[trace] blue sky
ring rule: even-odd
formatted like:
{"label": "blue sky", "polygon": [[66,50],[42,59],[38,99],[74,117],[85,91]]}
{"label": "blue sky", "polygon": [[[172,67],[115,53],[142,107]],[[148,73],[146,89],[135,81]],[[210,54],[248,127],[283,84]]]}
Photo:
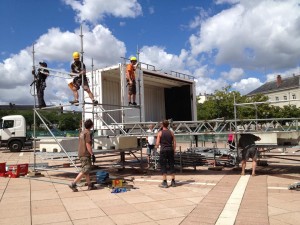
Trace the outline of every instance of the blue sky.
{"label": "blue sky", "polygon": [[[50,68],[62,70],[69,70],[69,66],[72,60],[72,51],[80,51],[79,27],[83,24],[84,59],[88,69],[92,59],[96,69],[114,65],[121,61],[121,57],[129,57],[135,54],[138,46],[140,50],[140,58],[142,62],[151,64],[167,72],[173,70],[193,75],[197,78],[197,93],[211,93],[231,84],[233,90],[246,94],[265,82],[274,80],[276,75],[289,76],[293,74],[299,74],[300,54],[300,0],[165,0],[87,0],[83,1],[67,0],[1,0],[0,17],[1,32],[0,53],[0,74],[3,79],[0,84],[0,104],[6,104],[10,102],[17,104],[32,104],[29,85],[32,81],[31,69],[32,65],[32,46],[35,42],[35,64],[40,60],[45,60]],[[72,94],[66,86],[68,80],[62,80],[56,77],[50,77],[47,81],[45,101],[49,104],[63,103],[73,98]]]}

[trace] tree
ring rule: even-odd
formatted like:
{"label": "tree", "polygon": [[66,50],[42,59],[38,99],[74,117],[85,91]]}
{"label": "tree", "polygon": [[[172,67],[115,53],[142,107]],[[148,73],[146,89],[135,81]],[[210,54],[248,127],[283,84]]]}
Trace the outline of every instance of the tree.
{"label": "tree", "polygon": [[[229,86],[219,90],[215,91],[212,95],[209,95],[204,103],[198,103],[197,108],[197,112],[198,120],[210,120],[220,118],[227,119],[234,119],[234,99],[237,104],[241,104],[236,106],[237,114],[237,119],[253,119],[260,118],[262,119],[267,118],[295,118],[299,117],[300,113],[300,108],[298,108],[294,105],[289,105],[282,107],[274,106],[267,103],[268,97],[262,94],[258,94],[254,96],[250,97],[246,96],[242,96],[239,92],[235,91],[230,91],[231,87]],[[247,104],[243,105],[243,103],[254,103],[252,104]],[[253,104],[256,103],[261,102],[258,104]]]}

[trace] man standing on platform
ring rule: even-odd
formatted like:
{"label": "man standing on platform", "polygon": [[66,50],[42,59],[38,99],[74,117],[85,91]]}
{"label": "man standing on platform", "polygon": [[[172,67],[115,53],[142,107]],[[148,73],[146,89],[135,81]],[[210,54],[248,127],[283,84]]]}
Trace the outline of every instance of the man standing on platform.
{"label": "man standing on platform", "polygon": [[98,104],[98,101],[94,100],[94,96],[90,89],[88,84],[88,80],[86,76],[86,68],[84,63],[79,60],[80,56],[79,52],[74,52],[73,55],[74,62],[71,65],[71,72],[77,74],[78,74],[69,85],[69,86],[73,92],[74,98],[74,100],[69,102],[72,104],[78,105],[79,103],[78,97],[79,99],[78,90],[79,90],[81,85],[82,85],[82,76],[84,84],[83,87],[84,89],[88,94],[94,105]]}
{"label": "man standing on platform", "polygon": [[33,69],[32,73],[35,77],[36,86],[38,102],[38,108],[41,108],[46,107],[46,104],[44,100],[44,91],[46,87],[46,80],[49,75],[49,70],[45,69],[47,68],[47,63],[43,61],[38,63],[41,67],[37,70],[37,75]]}
{"label": "man standing on platform", "polygon": [[[130,60],[130,64],[127,65],[126,70],[126,77],[128,89],[128,105],[132,105],[136,106],[137,105],[135,101],[136,101],[136,85],[135,74],[137,59],[136,57],[131,57]],[[132,103],[131,101],[132,99]]]}

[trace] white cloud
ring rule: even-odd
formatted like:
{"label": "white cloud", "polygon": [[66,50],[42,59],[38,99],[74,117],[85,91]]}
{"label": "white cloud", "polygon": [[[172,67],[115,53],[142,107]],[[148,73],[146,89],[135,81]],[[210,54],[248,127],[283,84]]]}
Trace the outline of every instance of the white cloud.
{"label": "white cloud", "polygon": [[116,0],[112,0],[108,1],[104,0],[86,0],[80,2],[76,0],[64,0],[65,4],[70,5],[73,10],[77,12],[77,20],[80,22],[87,21],[96,24],[96,22],[100,21],[106,16],[111,16],[124,18],[126,17],[130,17],[134,18],[142,14],[142,9],[140,4],[135,0],[121,0],[123,1]]}
{"label": "white cloud", "polygon": [[267,82],[271,81],[275,81],[277,76],[277,75],[281,75],[282,78],[294,76],[292,75],[300,75],[300,70],[299,65],[298,67],[292,68],[283,72],[281,71],[282,72],[277,72],[271,73],[266,75],[267,79]]}
{"label": "white cloud", "polygon": [[226,3],[233,4],[240,2],[240,0],[216,0],[216,4],[222,4]]}
{"label": "white cloud", "polygon": [[174,71],[183,72],[184,70],[185,60],[187,56],[187,52],[183,51],[181,53],[179,56],[172,54],[167,53],[163,47],[155,46],[144,46],[144,47],[140,49],[140,61],[151,64],[156,66],[156,69],[161,69],[165,71],[169,71],[174,70]]}
{"label": "white cloud", "polygon": [[220,78],[218,79],[213,79],[205,77],[200,77],[196,80],[198,80],[196,90],[197,93],[204,93],[209,94],[213,93],[217,90],[221,90],[229,85],[228,84],[225,80],[224,80]]}
{"label": "white cloud", "polygon": [[244,74],[244,70],[240,68],[231,68],[229,72],[221,72],[221,76],[228,80],[235,81],[239,80]]}
{"label": "white cloud", "polygon": [[232,88],[233,88],[238,91],[242,94],[247,94],[253,90],[257,88],[263,84],[259,79],[255,78],[250,78],[246,79],[243,79],[238,82],[233,83]]}
{"label": "white cloud", "polygon": [[[234,67],[239,67],[245,69],[263,68],[274,69],[282,69],[292,67],[298,65],[300,56],[300,32],[299,34],[300,26],[299,0],[288,0],[284,1],[270,0],[254,0],[252,1],[241,1],[230,8],[221,12],[202,23],[198,34],[191,35],[190,40],[192,54],[196,55],[204,53],[212,54],[215,58],[215,63],[219,65],[222,64],[228,64]],[[234,3],[237,1],[217,1],[220,3],[229,2]]]}
{"label": "white cloud", "polygon": [[[33,104],[33,98],[30,94],[29,87],[33,79],[31,72],[32,68],[32,47],[28,47],[0,63],[0,73],[2,77],[0,84],[0,102],[5,103],[11,102],[19,104]],[[97,25],[93,30],[89,30],[88,27],[84,27],[84,61],[88,70],[91,69],[92,57],[95,68],[100,68],[120,62],[120,57],[125,55],[126,51],[124,43],[116,39],[107,28]],[[35,44],[35,63],[41,60],[45,60],[49,65],[56,63],[62,67],[70,65],[72,60],[72,53],[75,51],[80,51],[80,43],[79,30],[72,32],[68,31],[64,32],[57,28],[50,28],[47,33],[39,37]],[[50,76],[47,80],[47,87],[45,91],[45,97],[46,103],[52,102],[61,103],[73,98],[73,95],[67,86],[68,80],[61,78]]]}

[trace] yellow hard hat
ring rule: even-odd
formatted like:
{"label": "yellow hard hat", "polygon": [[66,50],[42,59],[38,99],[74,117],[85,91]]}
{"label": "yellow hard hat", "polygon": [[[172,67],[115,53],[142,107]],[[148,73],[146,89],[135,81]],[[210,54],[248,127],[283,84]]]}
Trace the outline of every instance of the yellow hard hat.
{"label": "yellow hard hat", "polygon": [[73,58],[75,59],[79,59],[80,55],[79,52],[73,52]]}
{"label": "yellow hard hat", "polygon": [[130,56],[130,61],[137,61],[137,58],[133,56],[131,58]]}

